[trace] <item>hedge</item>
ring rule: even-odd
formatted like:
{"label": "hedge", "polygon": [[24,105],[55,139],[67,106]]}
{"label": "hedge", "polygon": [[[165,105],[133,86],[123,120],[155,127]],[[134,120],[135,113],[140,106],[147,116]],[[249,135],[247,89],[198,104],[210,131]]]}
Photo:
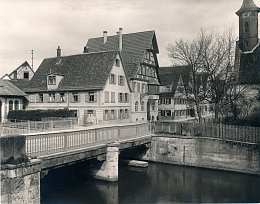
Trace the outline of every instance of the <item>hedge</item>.
{"label": "hedge", "polygon": [[74,110],[64,109],[60,109],[56,110],[17,110],[9,111],[7,118],[10,120],[16,120],[35,121],[40,121],[44,118],[51,118],[56,117],[60,118],[75,117],[75,112]]}

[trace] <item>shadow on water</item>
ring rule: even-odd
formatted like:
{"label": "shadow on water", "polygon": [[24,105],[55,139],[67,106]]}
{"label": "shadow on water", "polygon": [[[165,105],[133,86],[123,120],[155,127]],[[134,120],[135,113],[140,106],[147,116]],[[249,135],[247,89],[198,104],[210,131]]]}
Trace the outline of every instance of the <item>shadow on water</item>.
{"label": "shadow on water", "polygon": [[149,163],[149,167],[145,169],[132,168],[122,165],[119,168],[119,182],[111,183],[95,180],[89,175],[84,167],[89,164],[85,163],[83,164],[54,170],[50,171],[48,175],[41,180],[41,203],[48,204],[53,203],[71,203],[75,204],[80,203],[91,203],[95,204],[100,203],[124,204],[156,203],[166,203],[183,202],[188,203],[215,202],[247,202],[260,202],[260,176],[256,176],[236,173],[212,170],[198,168],[184,167],[172,165]]}

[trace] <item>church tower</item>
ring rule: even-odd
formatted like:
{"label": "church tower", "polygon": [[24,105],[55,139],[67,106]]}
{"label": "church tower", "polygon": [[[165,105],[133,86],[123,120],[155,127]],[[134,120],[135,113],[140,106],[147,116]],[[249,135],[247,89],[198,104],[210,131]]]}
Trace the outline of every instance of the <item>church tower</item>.
{"label": "church tower", "polygon": [[260,8],[259,8],[254,4],[253,0],[243,0],[243,3],[241,7],[236,13],[239,17],[239,47],[242,52],[251,51],[252,51],[254,47],[258,44],[258,13],[260,12]]}

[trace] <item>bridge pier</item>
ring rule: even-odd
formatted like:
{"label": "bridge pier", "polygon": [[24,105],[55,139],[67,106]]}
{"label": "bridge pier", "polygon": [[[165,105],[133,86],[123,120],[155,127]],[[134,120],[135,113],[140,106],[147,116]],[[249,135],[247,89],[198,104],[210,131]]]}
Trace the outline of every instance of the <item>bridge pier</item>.
{"label": "bridge pier", "polygon": [[25,144],[26,140],[25,136],[8,136],[0,138],[0,143],[1,173],[1,204],[40,204],[40,178],[41,164],[41,160],[35,159],[29,160],[25,154]]}
{"label": "bridge pier", "polygon": [[118,168],[119,150],[119,143],[112,143],[107,146],[106,160],[103,163],[100,169],[95,173],[94,177],[101,180],[107,181],[114,182],[118,180]]}

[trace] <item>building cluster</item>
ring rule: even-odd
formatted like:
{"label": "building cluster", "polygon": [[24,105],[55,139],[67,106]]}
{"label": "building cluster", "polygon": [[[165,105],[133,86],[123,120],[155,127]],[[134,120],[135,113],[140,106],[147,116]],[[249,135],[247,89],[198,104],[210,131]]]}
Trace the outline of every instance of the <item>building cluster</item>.
{"label": "building cluster", "polygon": [[[82,54],[62,56],[60,46],[57,50],[57,56],[44,59],[35,73],[26,61],[11,73],[4,75],[0,81],[0,122],[6,121],[8,111],[25,109],[29,110],[44,109],[69,109],[75,111],[75,116],[79,118],[79,123],[83,125],[103,123],[134,122],[154,121],[161,119],[172,119],[177,120],[194,118],[196,114],[193,97],[190,91],[191,81],[191,70],[189,66],[159,67],[157,55],[159,51],[155,31],[148,31],[124,34],[121,27],[117,33],[110,36],[105,30],[102,37],[92,38],[87,41]],[[258,84],[260,80],[260,59],[258,33],[258,13],[260,9],[254,4],[253,0],[244,0],[242,6],[236,13],[239,17],[239,38],[236,49],[235,67],[239,73],[239,84]],[[207,77],[204,73],[197,73],[200,80],[196,88],[204,90],[208,84]],[[201,115],[209,115],[212,110],[209,103],[200,103]]]}
{"label": "building cluster", "polygon": [[83,53],[69,56],[62,56],[60,46],[57,50],[57,56],[43,60],[36,72],[33,71],[29,64],[25,62],[10,74],[4,75],[0,81],[7,84],[2,88],[5,89],[8,85],[16,86],[17,89],[24,94],[12,93],[19,98],[19,106],[15,105],[16,101],[11,95],[5,95],[4,103],[1,104],[1,121],[6,120],[8,112],[11,110],[61,109],[66,108],[75,111],[75,116],[79,118],[79,123],[83,125],[102,123],[137,122],[153,121],[164,118],[169,119],[176,119],[191,118],[195,116],[194,106],[187,96],[186,87],[188,83],[190,71],[188,67],[183,67],[183,73],[179,71],[178,67],[159,67],[157,56],[159,52],[155,31],[151,31],[123,34],[121,27],[116,35],[108,36],[105,30],[102,37],[94,38],[89,39],[84,48]]}

